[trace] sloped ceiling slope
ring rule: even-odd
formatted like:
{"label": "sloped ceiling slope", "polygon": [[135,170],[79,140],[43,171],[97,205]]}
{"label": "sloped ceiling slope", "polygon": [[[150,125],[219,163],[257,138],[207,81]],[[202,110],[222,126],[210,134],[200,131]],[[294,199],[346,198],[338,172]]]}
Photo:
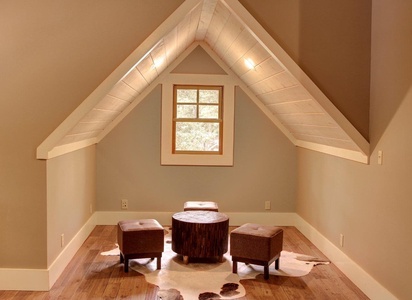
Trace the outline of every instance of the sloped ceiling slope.
{"label": "sloped ceiling slope", "polygon": [[202,45],[219,63],[223,69],[238,79],[238,84],[293,143],[298,146],[361,162],[368,163],[369,144],[361,135],[333,105],[309,78],[251,16],[237,0],[187,0],[141,45],[38,147],[37,154],[38,159],[46,159],[97,143],[155,87],[196,45]]}

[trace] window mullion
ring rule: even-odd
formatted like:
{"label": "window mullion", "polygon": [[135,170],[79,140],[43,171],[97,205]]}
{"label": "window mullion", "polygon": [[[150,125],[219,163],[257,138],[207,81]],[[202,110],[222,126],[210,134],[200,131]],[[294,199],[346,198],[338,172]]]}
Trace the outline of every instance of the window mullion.
{"label": "window mullion", "polygon": [[200,92],[198,87],[197,89],[197,94],[196,105],[197,103],[196,108],[196,119],[199,119],[199,112],[200,108],[199,106]]}

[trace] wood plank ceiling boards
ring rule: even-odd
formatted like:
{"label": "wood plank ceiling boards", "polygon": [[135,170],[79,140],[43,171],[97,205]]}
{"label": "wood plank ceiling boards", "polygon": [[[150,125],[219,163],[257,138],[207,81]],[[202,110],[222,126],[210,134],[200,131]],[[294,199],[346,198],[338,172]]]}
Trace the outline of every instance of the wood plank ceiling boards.
{"label": "wood plank ceiling boards", "polygon": [[369,163],[369,144],[313,82],[273,39],[237,0],[187,0],[167,19],[46,139],[37,149],[37,159],[46,159],[97,143],[129,113],[170,71],[171,67],[188,55],[187,49],[195,49],[199,44],[219,63],[224,70],[236,77],[237,83],[262,110],[295,145],[364,163]]}

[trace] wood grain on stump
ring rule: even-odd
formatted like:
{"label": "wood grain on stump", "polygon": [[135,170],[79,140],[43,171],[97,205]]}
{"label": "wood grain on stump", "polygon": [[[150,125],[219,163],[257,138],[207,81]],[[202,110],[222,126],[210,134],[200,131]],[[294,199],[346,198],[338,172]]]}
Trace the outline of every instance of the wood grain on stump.
{"label": "wood grain on stump", "polygon": [[201,258],[218,257],[221,262],[224,254],[228,249],[228,235],[229,219],[226,214],[210,211],[187,211],[174,214],[172,218],[172,250],[178,254],[183,255],[185,263],[188,263],[189,257]]}

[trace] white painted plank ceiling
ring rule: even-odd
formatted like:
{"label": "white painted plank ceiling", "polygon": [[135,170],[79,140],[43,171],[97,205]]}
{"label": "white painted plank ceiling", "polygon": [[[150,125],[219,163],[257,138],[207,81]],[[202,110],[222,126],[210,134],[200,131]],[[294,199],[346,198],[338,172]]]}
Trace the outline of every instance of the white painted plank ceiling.
{"label": "white painted plank ceiling", "polygon": [[60,139],[54,146],[59,147],[87,140],[97,140],[108,125],[116,119],[166,68],[172,64],[179,55],[192,44],[197,41],[201,41],[207,44],[226,65],[230,70],[234,72],[247,87],[263,104],[294,138],[294,143],[300,146],[313,144],[352,151],[357,155],[364,158],[362,162],[367,162],[367,142],[362,139],[359,134],[353,139],[347,129],[348,124],[341,126],[340,121],[330,114],[325,107],[296,77],[274,53],[268,50],[268,45],[262,43],[252,29],[247,27],[233,11],[227,3],[235,1],[204,0],[200,2],[173,28],[156,43],[133,67],[127,74],[111,88],[109,92],[70,129]]}

